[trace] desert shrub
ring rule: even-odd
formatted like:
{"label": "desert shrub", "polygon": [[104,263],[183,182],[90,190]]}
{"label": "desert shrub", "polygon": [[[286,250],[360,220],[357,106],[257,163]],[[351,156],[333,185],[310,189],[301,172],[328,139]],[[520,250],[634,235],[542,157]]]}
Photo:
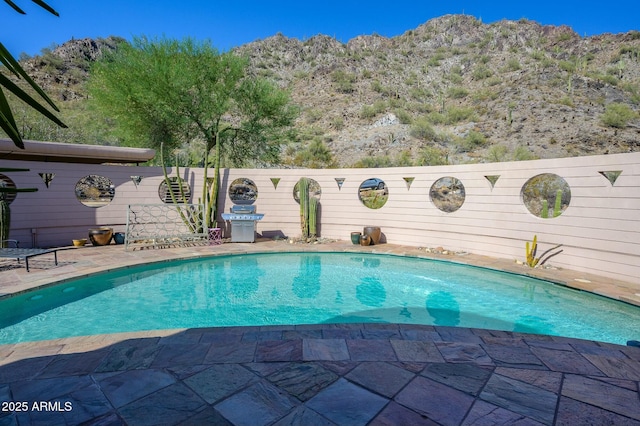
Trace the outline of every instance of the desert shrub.
{"label": "desert shrub", "polygon": [[381,93],[384,91],[382,84],[378,80],[374,80],[371,84],[371,86],[372,90],[376,92]]}
{"label": "desert shrub", "polygon": [[346,72],[342,70],[337,70],[332,73],[331,78],[332,81],[335,85],[337,91],[343,93],[352,93],[354,90],[354,84],[356,80],[356,76],[352,74]]}
{"label": "desert shrub", "polygon": [[516,71],[522,68],[519,61],[515,58],[512,58],[508,60],[506,66],[506,71]]}
{"label": "desert shrub", "polygon": [[487,140],[484,134],[473,130],[470,130],[464,138],[458,140],[458,146],[461,152],[469,152],[486,144]]}
{"label": "desert shrub", "polygon": [[361,110],[360,115],[361,118],[366,119],[372,118],[385,111],[386,109],[386,104],[382,101],[377,101],[372,105],[364,105]]}
{"label": "desert shrub", "polygon": [[411,114],[404,109],[395,109],[394,113],[402,125],[403,124],[411,124],[413,121]]}
{"label": "desert shrub", "polygon": [[445,55],[441,52],[436,52],[432,57],[431,56],[427,62],[427,65],[431,67],[435,67],[440,66],[440,60],[441,62],[444,58],[445,60]]}
{"label": "desert shrub", "polygon": [[423,140],[434,140],[436,135],[435,131],[432,127],[428,118],[423,117],[415,120],[410,128],[410,136]]}
{"label": "desert shrub", "polygon": [[507,160],[508,148],[504,145],[494,145],[490,147],[487,153],[487,160],[490,162],[502,162]]}
{"label": "desert shrub", "polygon": [[415,88],[411,88],[409,93],[412,98],[416,100],[424,100],[430,97],[431,93],[427,90],[423,88],[419,87],[413,87]]}
{"label": "desert shrub", "polygon": [[405,84],[409,86],[412,86],[417,84],[418,82],[418,78],[417,74],[413,71],[411,71],[405,80]]}
{"label": "desert shrub", "polygon": [[394,167],[409,167],[414,165],[412,160],[410,151],[405,150],[401,152],[394,158]]}
{"label": "desert shrub", "polygon": [[513,153],[513,159],[516,161],[521,161],[532,160],[537,158],[537,156],[527,148],[521,145],[520,145],[515,148],[515,149]]}
{"label": "desert shrub", "polygon": [[425,117],[427,121],[433,125],[445,124],[447,121],[447,119],[445,115],[439,112],[434,111],[429,113],[428,113]]}
{"label": "desert shrub", "polygon": [[489,89],[483,89],[478,91],[473,94],[472,99],[477,102],[479,102],[498,99],[497,98],[499,97],[498,93]]}
{"label": "desert shrub", "polygon": [[448,97],[455,99],[461,99],[465,98],[468,94],[468,92],[465,88],[457,86],[456,87],[452,87],[448,89],[447,93]]}
{"label": "desert shrub", "polygon": [[388,156],[384,155],[385,156],[370,156],[362,158],[352,165],[352,167],[357,168],[375,168],[392,167],[393,163],[392,159]]}
{"label": "desert shrub", "polygon": [[307,147],[297,152],[293,161],[294,165],[299,167],[314,168],[330,168],[337,167],[331,152],[327,146],[320,139],[314,139]]}
{"label": "desert shrub", "polygon": [[433,146],[426,146],[420,151],[419,156],[417,160],[416,165],[423,166],[430,166],[445,165],[449,164],[448,158],[448,154],[443,150],[437,147]]}
{"label": "desert shrub", "polygon": [[455,74],[449,73],[446,77],[450,82],[454,84],[458,84],[462,83],[462,76]]}
{"label": "desert shrub", "polygon": [[331,124],[336,130],[340,130],[344,129],[345,123],[344,124],[344,119],[341,117],[335,117],[331,120]]}
{"label": "desert shrub", "polygon": [[640,104],[640,87],[638,84],[628,83],[623,83],[620,87],[626,92],[628,93],[630,97],[633,104]]}
{"label": "desert shrub", "polygon": [[473,79],[476,80],[483,80],[492,76],[493,73],[492,73],[490,69],[484,66],[477,66],[474,70],[472,74]]}
{"label": "desert shrub", "polygon": [[539,61],[545,58],[545,54],[542,52],[538,50],[534,50],[530,55],[532,59]]}
{"label": "desert shrub", "polygon": [[576,66],[575,62],[563,60],[558,63],[558,65],[560,69],[569,73],[574,73],[576,70]]}
{"label": "desert shrub", "polygon": [[475,119],[475,112],[473,108],[465,107],[451,107],[446,111],[445,124],[455,124],[464,121],[470,121]]}
{"label": "desert shrub", "polygon": [[591,78],[610,84],[614,86],[617,86],[620,82],[616,76],[605,74],[598,72],[588,72],[586,75]]}
{"label": "desert shrub", "polygon": [[601,121],[606,127],[622,128],[626,127],[629,121],[637,117],[637,113],[628,106],[628,105],[620,103],[611,103],[606,106],[604,112],[601,117]]}

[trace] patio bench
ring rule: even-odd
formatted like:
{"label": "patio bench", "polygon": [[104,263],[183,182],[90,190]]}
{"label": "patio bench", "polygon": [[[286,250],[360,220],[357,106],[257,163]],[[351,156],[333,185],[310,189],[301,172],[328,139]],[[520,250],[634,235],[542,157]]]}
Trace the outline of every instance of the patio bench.
{"label": "patio bench", "polygon": [[19,264],[21,259],[24,259],[27,272],[30,272],[29,263],[29,259],[33,257],[49,253],[53,253],[56,267],[58,265],[57,252],[58,249],[50,249],[28,248],[19,248],[17,240],[4,240],[6,241],[13,242],[17,247],[0,248],[0,258],[11,258],[16,259]]}

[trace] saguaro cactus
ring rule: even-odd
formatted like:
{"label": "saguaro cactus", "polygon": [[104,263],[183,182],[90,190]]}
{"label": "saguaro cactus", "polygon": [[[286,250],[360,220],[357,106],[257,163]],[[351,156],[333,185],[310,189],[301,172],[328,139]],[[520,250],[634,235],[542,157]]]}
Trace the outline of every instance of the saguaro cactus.
{"label": "saguaro cactus", "polygon": [[311,238],[317,237],[317,216],[318,204],[318,199],[314,197],[309,197],[309,233]]}
{"label": "saguaro cactus", "polygon": [[563,190],[562,189],[558,189],[556,193],[555,203],[554,206],[553,217],[557,217],[558,216],[562,213],[561,209],[562,203]]}
{"label": "saguaro cactus", "polygon": [[309,238],[309,178],[304,177],[299,180],[298,184],[300,211],[302,238]]}

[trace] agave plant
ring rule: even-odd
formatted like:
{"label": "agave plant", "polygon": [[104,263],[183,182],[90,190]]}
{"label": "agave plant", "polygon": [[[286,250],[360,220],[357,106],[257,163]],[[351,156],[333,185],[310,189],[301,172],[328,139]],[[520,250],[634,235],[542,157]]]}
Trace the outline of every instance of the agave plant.
{"label": "agave plant", "polygon": [[[23,90],[6,76],[0,73],[0,127],[12,140],[17,147],[24,149],[24,144],[6,97],[3,91],[3,88],[12,93],[31,107],[61,127],[66,128],[67,126],[61,121],[43,105]],[[0,62],[14,75],[18,78],[23,78],[38,94],[42,99],[56,111],[59,112],[59,110],[52,100],[44,92],[26,73],[20,65],[0,41]],[[57,12],[42,0],[31,0],[36,4],[56,16],[60,16]],[[11,0],[4,0],[4,2],[14,9],[17,13],[24,14],[26,13]]]}

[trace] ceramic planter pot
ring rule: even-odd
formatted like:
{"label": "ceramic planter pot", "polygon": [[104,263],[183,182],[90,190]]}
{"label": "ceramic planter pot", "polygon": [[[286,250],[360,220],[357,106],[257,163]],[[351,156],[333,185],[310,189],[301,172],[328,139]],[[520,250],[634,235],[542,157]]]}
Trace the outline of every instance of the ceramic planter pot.
{"label": "ceramic planter pot", "polygon": [[121,232],[118,232],[113,234],[113,239],[116,245],[117,244],[124,244],[125,240],[125,234]]}
{"label": "ceramic planter pot", "polygon": [[376,226],[366,226],[363,230],[363,235],[367,235],[370,237],[372,245],[376,245],[380,243],[381,233],[381,228]]}
{"label": "ceramic planter pot", "polygon": [[362,246],[366,246],[370,245],[371,241],[371,238],[367,235],[362,235],[360,239],[360,245]]}
{"label": "ceramic planter pot", "polygon": [[108,227],[101,227],[99,228],[95,228],[89,229],[89,239],[94,246],[102,246],[106,245],[110,243],[113,236],[113,229]]}
{"label": "ceramic planter pot", "polygon": [[351,232],[351,242],[355,245],[360,244],[361,234],[360,232]]}

